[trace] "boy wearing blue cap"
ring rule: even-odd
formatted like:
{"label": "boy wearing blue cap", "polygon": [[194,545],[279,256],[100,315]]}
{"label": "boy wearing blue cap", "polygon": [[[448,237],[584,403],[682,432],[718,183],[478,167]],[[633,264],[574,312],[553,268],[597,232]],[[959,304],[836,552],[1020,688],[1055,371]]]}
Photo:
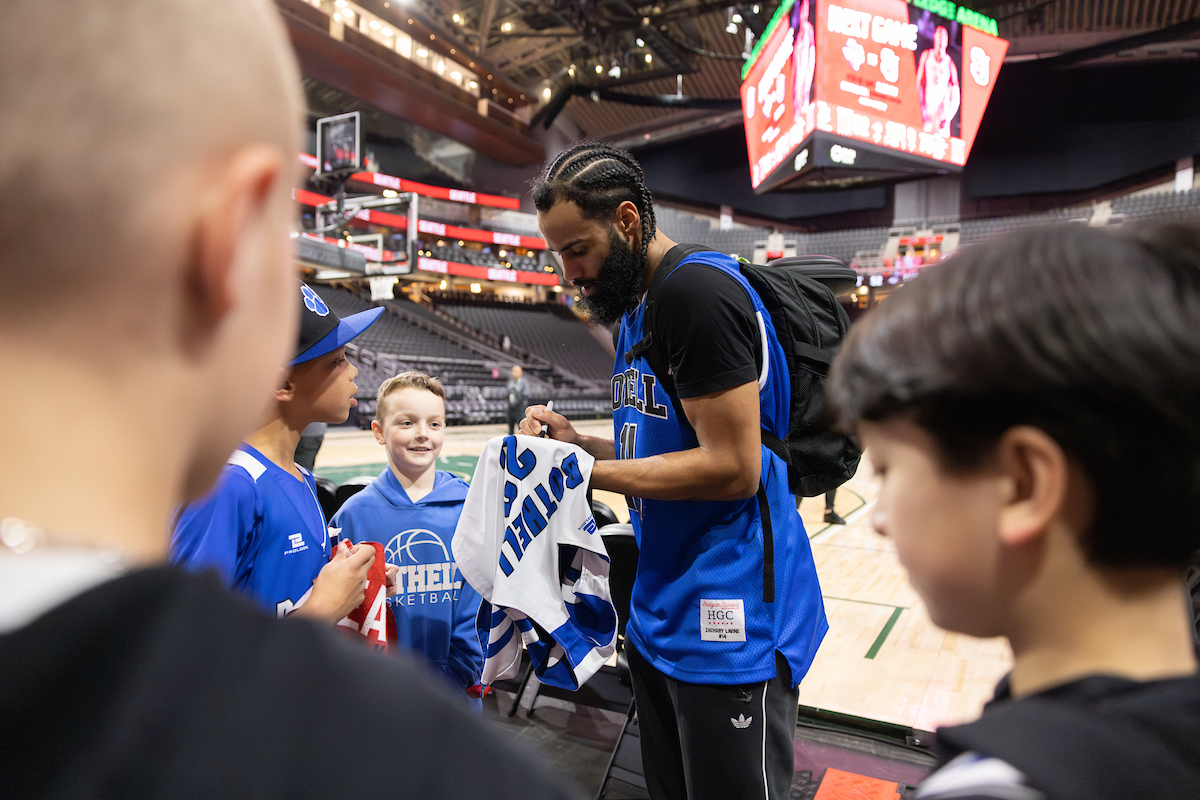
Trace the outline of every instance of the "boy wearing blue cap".
{"label": "boy wearing blue cap", "polygon": [[171,542],[171,560],[191,570],[215,569],[229,586],[249,595],[268,612],[281,616],[294,612],[333,621],[340,620],[363,601],[367,572],[376,555],[370,546],[343,547],[330,558],[330,542],[312,474],[293,460],[300,433],[312,422],[344,422],[355,403],[357,369],[345,359],[345,344],[361,334],[384,310],[379,307],[340,319],[310,287],[298,282],[301,305],[300,336],[296,354],[275,392],[268,419],[233,452],[213,493],[181,511]]}

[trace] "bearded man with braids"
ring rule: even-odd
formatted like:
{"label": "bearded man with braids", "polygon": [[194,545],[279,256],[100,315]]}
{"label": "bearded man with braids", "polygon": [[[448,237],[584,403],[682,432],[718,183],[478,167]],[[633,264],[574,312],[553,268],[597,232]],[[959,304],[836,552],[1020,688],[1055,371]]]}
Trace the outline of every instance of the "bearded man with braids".
{"label": "bearded man with braids", "polygon": [[[627,647],[638,711],[645,774],[652,799],[787,798],[790,788],[799,684],[828,628],[808,540],[788,488],[785,463],[761,444],[760,429],[786,433],[790,398],[786,362],[767,312],[730,257],[695,245],[676,244],[658,229],[641,167],[628,153],[591,141],[565,150],[546,166],[532,188],[541,232],[581,295],[580,304],[595,322],[618,325],[617,359],[613,375],[614,439],[580,435],[566,418],[539,405],[528,408],[520,431],[536,435],[546,427],[553,438],[578,445],[596,457],[591,486],[627,495],[640,553],[627,630]],[[763,539],[763,506],[769,509],[773,537]]]}

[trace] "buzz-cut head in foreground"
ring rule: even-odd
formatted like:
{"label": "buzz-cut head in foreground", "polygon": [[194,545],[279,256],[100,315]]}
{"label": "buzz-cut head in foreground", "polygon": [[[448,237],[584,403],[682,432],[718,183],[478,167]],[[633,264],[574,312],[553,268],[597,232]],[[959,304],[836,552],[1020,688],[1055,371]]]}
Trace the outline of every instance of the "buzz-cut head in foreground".
{"label": "buzz-cut head in foreground", "polygon": [[302,110],[298,71],[277,12],[268,0],[91,0],[86,3],[9,0],[0,19],[0,287],[0,363],[6,388],[0,403],[0,444],[7,456],[0,472],[1,515],[32,519],[42,527],[71,529],[82,537],[120,539],[129,552],[152,560],[164,556],[170,508],[207,490],[234,445],[257,422],[295,342],[294,277],[288,234]]}

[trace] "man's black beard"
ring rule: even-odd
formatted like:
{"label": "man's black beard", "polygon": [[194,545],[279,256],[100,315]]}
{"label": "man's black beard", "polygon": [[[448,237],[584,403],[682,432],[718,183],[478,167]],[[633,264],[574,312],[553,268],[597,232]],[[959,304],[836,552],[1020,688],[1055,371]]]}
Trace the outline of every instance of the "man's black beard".
{"label": "man's black beard", "polygon": [[578,305],[590,318],[604,325],[608,325],[619,319],[627,311],[637,306],[641,293],[645,263],[644,255],[634,253],[628,243],[617,235],[615,231],[610,231],[610,251],[602,266],[594,284],[596,291],[590,297],[582,296]]}

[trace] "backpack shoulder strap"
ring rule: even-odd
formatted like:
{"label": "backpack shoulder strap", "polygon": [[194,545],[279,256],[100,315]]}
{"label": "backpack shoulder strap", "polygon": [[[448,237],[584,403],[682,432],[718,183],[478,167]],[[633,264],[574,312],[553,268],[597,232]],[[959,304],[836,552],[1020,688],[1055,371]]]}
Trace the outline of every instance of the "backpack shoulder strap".
{"label": "backpack shoulder strap", "polygon": [[[756,496],[759,505],[763,539],[763,602],[774,602],[775,588],[773,541],[773,532],[769,502],[761,476]],[[768,434],[764,430],[764,435]]]}
{"label": "backpack shoulder strap", "polygon": [[[653,330],[649,323],[657,289],[684,264],[698,263],[726,272],[725,266],[736,267],[737,261],[730,264],[713,263],[732,259],[724,254],[697,247],[683,257],[673,268],[667,271],[657,270],[647,290],[643,312],[643,338],[623,355],[627,364],[644,355],[650,363],[681,418],[683,411],[675,393],[672,381],[654,348]],[[756,494],[762,527],[764,564],[763,571],[763,602],[774,602],[775,592],[773,533],[769,503],[764,484],[760,481]],[[790,463],[786,447],[769,431],[763,430],[763,443]],[[775,446],[768,442],[768,437],[772,440]],[[747,281],[745,286],[752,290]]]}
{"label": "backpack shoulder strap", "polygon": [[[643,312],[643,338],[624,353],[625,364],[631,364],[633,360],[649,353],[653,346],[653,331],[648,323],[652,318],[652,313],[658,288],[682,266],[698,260],[694,256],[706,252],[702,247],[689,245],[678,245],[688,251],[680,261],[668,270],[656,269],[645,295]],[[666,377],[665,374],[659,374],[660,380]],[[655,372],[660,372],[656,367]],[[648,354],[648,360],[652,360]]]}

